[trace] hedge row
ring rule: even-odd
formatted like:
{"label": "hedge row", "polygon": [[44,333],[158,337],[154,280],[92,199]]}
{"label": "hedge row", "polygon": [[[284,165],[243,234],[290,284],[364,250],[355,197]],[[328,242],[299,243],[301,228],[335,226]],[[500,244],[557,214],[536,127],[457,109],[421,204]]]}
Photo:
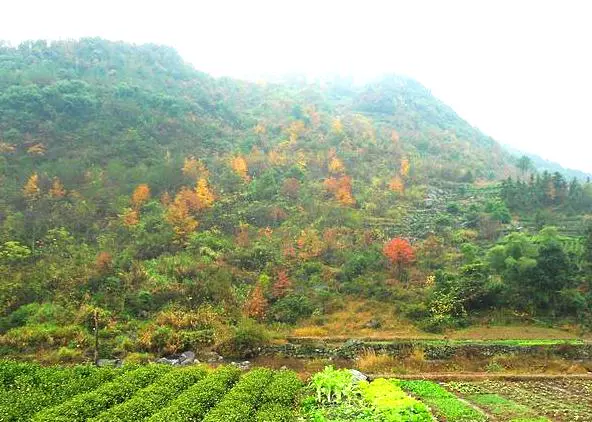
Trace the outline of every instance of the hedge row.
{"label": "hedge row", "polygon": [[12,388],[14,382],[17,377],[20,377],[33,374],[41,368],[40,365],[32,363],[27,363],[11,361],[0,361],[0,388],[7,389]]}
{"label": "hedge row", "polygon": [[240,370],[233,366],[218,367],[215,371],[188,389],[166,407],[153,415],[148,422],[170,422],[201,421],[208,411],[218,403],[223,398],[226,393],[237,381],[240,375]]}
{"label": "hedge row", "polygon": [[261,406],[256,415],[255,422],[295,422],[297,419],[294,409],[292,407],[288,407],[275,403],[266,403]]}
{"label": "hedge row", "polygon": [[288,422],[296,420],[294,409],[295,402],[299,393],[303,386],[301,381],[293,371],[282,371],[284,370],[275,373],[271,382],[267,388],[263,393],[261,399],[262,404],[256,415],[256,422]]}
{"label": "hedge row", "polygon": [[293,406],[297,395],[303,386],[302,382],[294,371],[282,370],[274,374],[271,382],[265,391],[263,392],[261,400],[264,403],[275,403],[286,406]]}
{"label": "hedge row", "polygon": [[112,380],[124,371],[112,368],[98,368],[91,366],[78,366],[66,368],[42,367],[38,365],[22,364],[13,365],[9,364],[3,364],[0,369],[8,371],[3,374],[3,385],[0,389],[0,421],[5,422],[29,421],[32,415],[46,408],[68,400],[78,394],[91,391],[103,384]]}
{"label": "hedge row", "polygon": [[410,392],[431,407],[435,413],[450,422],[478,422],[487,420],[485,415],[473,408],[445,389],[441,386],[431,381],[419,380],[415,381],[395,381],[405,390]]}
{"label": "hedge row", "polygon": [[267,388],[272,378],[273,371],[263,368],[257,368],[242,376],[240,380],[230,391],[204,418],[204,422],[240,422],[252,420],[254,416],[262,395]]}
{"label": "hedge row", "polygon": [[102,413],[91,420],[95,422],[132,422],[141,421],[148,418],[157,412],[171,400],[180,393],[206,376],[207,372],[204,367],[192,367],[175,370],[163,376],[154,383],[147,387],[139,391],[129,400],[119,404]]}
{"label": "hedge row", "polygon": [[145,387],[170,370],[169,366],[151,365],[128,372],[111,382],[104,384],[95,390],[87,393],[77,395],[71,399],[63,403],[40,412],[33,417],[33,421],[42,422],[55,422],[60,421],[69,422],[84,421],[99,414],[109,408],[119,403],[126,401],[137,391]]}

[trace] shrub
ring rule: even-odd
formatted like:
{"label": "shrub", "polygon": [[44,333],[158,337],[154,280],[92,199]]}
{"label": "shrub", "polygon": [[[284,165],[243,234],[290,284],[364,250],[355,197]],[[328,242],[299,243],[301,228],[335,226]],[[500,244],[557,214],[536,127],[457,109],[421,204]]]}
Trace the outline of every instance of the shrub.
{"label": "shrub", "polygon": [[131,397],[134,393],[152,383],[156,379],[168,371],[171,368],[154,364],[149,366],[140,368],[124,374],[111,382],[104,384],[95,390],[87,393],[79,394],[67,401],[38,413],[33,418],[34,421],[65,421],[63,422],[84,421],[95,416],[114,405],[125,401]]}
{"label": "shrub", "polygon": [[264,327],[251,319],[244,319],[234,328],[230,337],[221,343],[218,347],[218,351],[223,355],[233,357],[248,357],[256,353],[258,349],[267,343],[269,338],[268,334]]}
{"label": "shrub", "polygon": [[239,379],[240,371],[236,367],[230,366],[216,368],[215,371],[185,391],[165,408],[154,414],[149,420],[149,422],[171,422],[200,421],[209,410],[212,407],[223,398],[229,388]]}
{"label": "shrub", "polygon": [[268,312],[269,318],[274,321],[292,324],[296,323],[299,319],[307,317],[311,315],[314,309],[314,307],[307,297],[299,295],[289,295],[274,303]]}
{"label": "shrub", "polygon": [[170,372],[159,379],[151,385],[141,390],[137,393],[129,400],[110,409],[91,420],[96,422],[123,421],[133,422],[137,420],[142,420],[149,417],[158,411],[162,406],[166,404],[179,393],[202,378],[206,375],[206,370],[202,367],[196,367],[192,368],[185,368]]}

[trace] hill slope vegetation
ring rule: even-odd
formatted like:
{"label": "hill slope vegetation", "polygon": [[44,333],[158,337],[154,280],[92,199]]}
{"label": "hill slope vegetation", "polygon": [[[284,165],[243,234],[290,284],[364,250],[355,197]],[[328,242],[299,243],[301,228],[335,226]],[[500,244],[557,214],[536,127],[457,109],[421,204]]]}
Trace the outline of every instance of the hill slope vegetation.
{"label": "hill slope vegetation", "polygon": [[309,317],[322,326],[324,315],[343,308],[347,297],[391,303],[393,311],[426,330],[443,330],[471,324],[495,310],[551,322],[564,320],[586,328],[592,311],[589,281],[592,243],[586,227],[592,201],[592,185],[521,166],[500,145],[471,126],[416,81],[391,75],[361,88],[338,80],[320,83],[256,84],[224,78],[216,79],[193,69],[172,49],[153,45],[135,46],[95,39],[77,41],[29,42],[14,48],[0,45],[0,351],[11,354],[35,354],[60,360],[82,359],[91,353],[94,316],[98,317],[102,354],[166,353],[208,345],[226,353],[239,353],[265,340],[264,324],[273,324],[279,331]]}

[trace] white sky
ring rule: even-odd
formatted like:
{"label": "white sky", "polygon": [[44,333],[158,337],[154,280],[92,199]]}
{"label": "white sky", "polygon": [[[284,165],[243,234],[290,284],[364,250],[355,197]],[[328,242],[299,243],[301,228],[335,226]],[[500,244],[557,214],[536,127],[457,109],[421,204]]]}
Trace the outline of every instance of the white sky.
{"label": "white sky", "polygon": [[590,133],[592,90],[592,2],[585,0],[509,0],[331,1],[327,0],[249,1],[211,0],[207,1],[63,0],[0,0],[0,39],[15,43],[27,39],[62,39],[95,36],[138,43],[151,42],[170,45],[197,68],[212,74],[242,77],[274,73],[301,72],[313,75],[335,72],[363,79],[387,72],[402,73],[417,79],[471,123],[503,143],[538,154],[566,166],[592,172],[592,137]]}

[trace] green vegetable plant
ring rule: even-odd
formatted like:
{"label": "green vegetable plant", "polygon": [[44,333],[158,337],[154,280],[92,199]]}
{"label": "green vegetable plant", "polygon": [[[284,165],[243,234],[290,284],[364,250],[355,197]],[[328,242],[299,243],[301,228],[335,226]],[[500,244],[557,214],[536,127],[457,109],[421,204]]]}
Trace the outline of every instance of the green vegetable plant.
{"label": "green vegetable plant", "polygon": [[351,399],[355,392],[353,377],[351,373],[347,370],[337,370],[332,366],[326,366],[323,371],[315,374],[311,380],[311,384],[316,393],[316,399],[318,403],[340,403]]}

